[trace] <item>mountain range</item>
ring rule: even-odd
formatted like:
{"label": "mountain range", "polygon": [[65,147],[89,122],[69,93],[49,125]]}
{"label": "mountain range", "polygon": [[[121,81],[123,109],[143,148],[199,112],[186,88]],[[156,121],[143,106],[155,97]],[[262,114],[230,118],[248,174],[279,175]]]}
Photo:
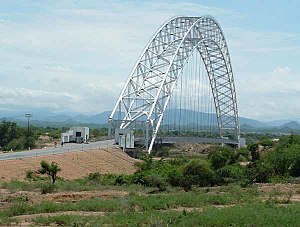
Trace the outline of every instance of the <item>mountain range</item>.
{"label": "mountain range", "polygon": [[[111,111],[105,111],[101,113],[92,115],[83,114],[72,112],[65,112],[57,113],[49,111],[37,111],[33,113],[33,117],[31,120],[32,125],[45,127],[48,126],[57,127],[77,125],[87,125],[91,127],[99,127],[99,125],[106,125]],[[285,131],[298,130],[300,131],[300,125],[298,121],[292,120],[261,121],[243,117],[239,117],[240,123],[242,129],[270,129],[274,128]],[[178,117],[181,116],[181,124],[186,124],[188,117],[196,119],[202,119],[201,122],[204,126],[212,122],[216,122],[216,115],[198,112],[195,112],[191,110],[181,110],[181,111],[173,109],[166,112],[164,122],[179,122]],[[14,121],[21,125],[25,125],[27,121],[25,117],[25,113],[21,112],[17,112],[3,111],[0,110],[0,120],[7,120]]]}

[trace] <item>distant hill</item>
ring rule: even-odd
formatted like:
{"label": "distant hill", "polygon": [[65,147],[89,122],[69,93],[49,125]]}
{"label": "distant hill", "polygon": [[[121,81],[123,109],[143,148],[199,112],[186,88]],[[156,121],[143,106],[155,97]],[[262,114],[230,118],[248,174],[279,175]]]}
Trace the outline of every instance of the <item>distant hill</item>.
{"label": "distant hill", "polygon": [[265,123],[269,126],[275,127],[279,127],[292,121],[290,120],[274,120],[272,121],[266,121]]}
{"label": "distant hill", "polygon": [[294,130],[300,130],[300,124],[295,121],[290,121],[292,122],[289,122],[278,127],[281,129],[288,128]]}
{"label": "distant hill", "polygon": [[265,123],[264,122],[248,118],[240,117],[239,116],[240,123],[241,125],[245,124],[252,127],[259,128],[264,128],[271,127]]}
{"label": "distant hill", "polygon": [[[66,112],[56,113],[49,111],[44,110],[39,112],[40,111],[32,112],[34,117],[30,120],[32,125],[44,127],[48,126],[55,127],[67,127],[77,125],[86,125],[92,128],[107,125],[108,119],[111,111],[105,111],[99,114],[89,115],[72,112]],[[170,109],[166,111],[163,124],[167,125],[169,123],[176,122],[176,124],[179,124],[179,117],[180,119],[180,124],[183,125],[190,124],[194,124],[198,122],[199,125],[210,125],[208,124],[216,125],[217,119],[216,114],[212,114],[197,112],[190,110],[186,110]],[[263,130],[287,132],[294,130],[300,131],[300,124],[295,121],[279,120],[264,122],[253,119],[241,117],[239,118],[241,127],[244,130],[259,131]],[[5,120],[14,121],[21,125],[26,126],[27,120],[24,116],[26,112],[16,112],[0,111],[0,120]],[[187,119],[192,119],[191,121]]]}
{"label": "distant hill", "polygon": [[102,113],[90,116],[79,115],[74,118],[73,119],[79,122],[92,123],[103,124],[108,122],[109,114],[110,116],[111,111],[104,111],[106,112],[102,112]]}
{"label": "distant hill", "polygon": [[40,119],[42,121],[57,122],[62,122],[70,120],[73,120],[72,117],[68,116],[68,115],[61,114],[59,115],[50,116]]}

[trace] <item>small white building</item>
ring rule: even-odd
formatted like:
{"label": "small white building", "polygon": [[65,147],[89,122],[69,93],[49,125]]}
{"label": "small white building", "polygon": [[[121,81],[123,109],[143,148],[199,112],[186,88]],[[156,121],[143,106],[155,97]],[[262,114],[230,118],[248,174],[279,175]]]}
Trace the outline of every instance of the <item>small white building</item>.
{"label": "small white building", "polygon": [[61,133],[61,141],[64,143],[73,142],[80,143],[84,143],[88,142],[89,138],[89,128],[87,127],[83,127],[77,126],[75,127],[71,127],[67,132],[63,133]]}

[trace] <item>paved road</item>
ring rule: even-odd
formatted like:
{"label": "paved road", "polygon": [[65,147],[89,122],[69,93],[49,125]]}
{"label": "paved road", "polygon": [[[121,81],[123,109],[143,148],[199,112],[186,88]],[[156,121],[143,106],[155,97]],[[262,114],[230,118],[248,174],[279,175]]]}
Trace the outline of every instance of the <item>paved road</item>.
{"label": "paved road", "polygon": [[74,144],[76,143],[65,144],[62,148],[61,145],[57,145],[57,148],[53,147],[41,149],[36,149],[28,151],[24,151],[8,153],[4,153],[0,154],[0,160],[7,160],[23,158],[41,156],[49,155],[54,154],[61,154],[63,153],[77,151],[95,149],[100,148],[107,148],[114,147],[113,142],[114,144],[114,140],[106,140],[104,141],[92,142],[88,144]]}

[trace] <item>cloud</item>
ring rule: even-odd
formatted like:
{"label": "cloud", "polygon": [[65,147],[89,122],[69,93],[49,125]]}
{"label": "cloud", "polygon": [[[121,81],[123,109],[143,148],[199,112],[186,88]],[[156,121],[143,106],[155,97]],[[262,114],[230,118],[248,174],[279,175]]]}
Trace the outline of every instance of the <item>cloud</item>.
{"label": "cloud", "polygon": [[48,70],[52,71],[61,72],[71,71],[71,68],[60,66],[46,66],[45,68]]}
{"label": "cloud", "polygon": [[0,24],[5,24],[9,23],[9,20],[4,19],[0,19]]}
{"label": "cloud", "polygon": [[222,28],[225,32],[230,47],[246,52],[254,54],[269,54],[273,53],[274,54],[287,53],[291,52],[300,54],[300,45],[298,41],[300,34],[296,32],[292,33],[290,32],[268,31],[255,31],[240,27],[228,27],[226,26]]}
{"label": "cloud", "polygon": [[[81,3],[72,1],[54,1],[54,3],[34,2],[27,7],[36,9],[36,3],[39,10],[24,12],[20,14],[16,13],[16,18],[0,24],[0,51],[1,85],[4,89],[0,93],[0,104],[7,106],[11,105],[15,108],[32,107],[38,106],[42,108],[62,109],[83,112],[100,112],[112,108],[135,62],[150,38],[163,22],[176,15],[180,14],[192,16],[210,14],[219,19],[232,55],[239,106],[241,115],[258,118],[284,116],[288,107],[284,104],[277,105],[277,101],[284,102],[294,107],[293,103],[299,98],[300,77],[299,70],[290,61],[289,56],[281,57],[285,55],[300,56],[299,33],[272,31],[266,32],[246,30],[239,22],[244,15],[234,11],[186,1],[177,2],[167,1],[97,1]],[[293,109],[289,114],[293,114],[297,110]]]}
{"label": "cloud", "polygon": [[289,74],[291,70],[290,69],[288,66],[283,67],[277,66],[273,71],[273,75],[278,76],[285,76]]}
{"label": "cloud", "polygon": [[26,70],[31,70],[32,68],[32,66],[28,65],[23,65],[23,68]]}
{"label": "cloud", "polygon": [[6,107],[12,106],[20,111],[23,108],[28,108],[29,106],[33,108],[42,108],[57,109],[64,108],[64,105],[66,105],[66,108],[69,109],[71,105],[75,103],[79,98],[78,96],[65,92],[55,92],[42,90],[38,90],[22,88],[0,87],[0,102],[1,106]]}
{"label": "cloud", "polygon": [[55,78],[51,79],[52,84],[53,83],[57,83],[61,81],[57,78]]}
{"label": "cloud", "polygon": [[282,67],[278,66],[271,71],[263,73],[246,73],[242,76],[249,79],[243,79],[239,77],[237,82],[236,80],[239,111],[241,116],[250,117],[262,120],[289,119],[294,119],[299,118],[300,108],[298,104],[300,97],[300,79],[299,81],[300,74],[291,70],[289,66]]}

